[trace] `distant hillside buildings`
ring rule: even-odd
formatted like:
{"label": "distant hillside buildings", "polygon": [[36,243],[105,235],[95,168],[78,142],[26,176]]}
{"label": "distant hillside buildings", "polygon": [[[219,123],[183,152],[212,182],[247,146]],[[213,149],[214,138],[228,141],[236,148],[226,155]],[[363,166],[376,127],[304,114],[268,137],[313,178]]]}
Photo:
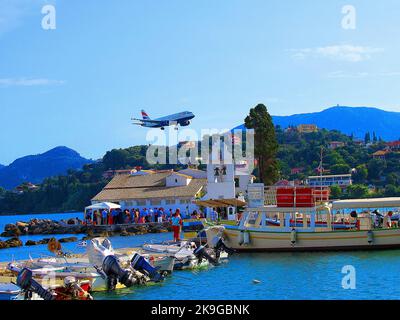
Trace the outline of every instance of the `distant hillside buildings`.
{"label": "distant hillside buildings", "polygon": [[317,125],[313,124],[301,124],[297,126],[297,131],[300,133],[311,133],[319,131]]}

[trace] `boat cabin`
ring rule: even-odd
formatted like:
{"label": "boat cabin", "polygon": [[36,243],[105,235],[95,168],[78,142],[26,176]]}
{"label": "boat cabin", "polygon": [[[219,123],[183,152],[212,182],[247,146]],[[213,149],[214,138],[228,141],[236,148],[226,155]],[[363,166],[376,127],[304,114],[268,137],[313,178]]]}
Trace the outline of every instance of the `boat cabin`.
{"label": "boat cabin", "polygon": [[258,208],[248,208],[239,224],[239,229],[256,230],[262,229],[263,231],[278,232],[290,232],[294,227],[298,232],[328,231],[332,231],[331,214],[331,207],[328,205],[318,205],[320,206],[298,208],[294,207],[288,207],[266,206]]}
{"label": "boat cabin", "polygon": [[[362,199],[342,200],[329,203],[322,203],[307,207],[295,207],[297,206],[284,207],[277,205],[270,205],[254,208],[247,208],[239,225],[239,229],[244,230],[259,230],[271,232],[289,232],[295,229],[299,232],[325,232],[341,230],[370,230],[380,228],[386,228],[397,227],[400,219],[400,197],[398,198]],[[390,226],[385,220],[390,222]],[[390,220],[386,219],[389,215]]]}

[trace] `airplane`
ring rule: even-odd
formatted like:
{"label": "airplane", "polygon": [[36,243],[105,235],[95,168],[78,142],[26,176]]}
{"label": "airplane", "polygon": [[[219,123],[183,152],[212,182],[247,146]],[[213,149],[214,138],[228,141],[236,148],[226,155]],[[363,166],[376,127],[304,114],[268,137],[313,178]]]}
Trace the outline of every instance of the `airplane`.
{"label": "airplane", "polygon": [[191,121],[195,116],[192,112],[186,111],[174,114],[159,118],[155,119],[151,119],[145,111],[141,109],[142,119],[132,118],[132,120],[140,122],[134,122],[133,125],[138,125],[143,127],[154,128],[160,128],[161,130],[165,130],[165,127],[175,125],[175,130],[178,130],[178,125],[182,126],[186,126],[190,125]]}

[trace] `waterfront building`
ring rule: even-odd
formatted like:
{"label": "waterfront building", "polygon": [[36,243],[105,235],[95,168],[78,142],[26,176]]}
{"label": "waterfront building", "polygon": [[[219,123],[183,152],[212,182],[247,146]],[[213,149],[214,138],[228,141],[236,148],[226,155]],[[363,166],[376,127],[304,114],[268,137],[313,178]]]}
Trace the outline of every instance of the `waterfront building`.
{"label": "waterfront building", "polygon": [[200,198],[205,191],[207,180],[205,179],[197,178],[171,170],[166,170],[157,172],[147,170],[146,174],[117,175],[107,184],[103,190],[92,199],[93,204],[101,202],[110,202],[120,204],[122,209],[131,209],[136,208],[141,209],[158,208],[163,207],[167,212],[170,208],[174,211],[179,208],[182,214],[189,214],[200,208],[193,202],[197,199]]}
{"label": "waterfront building", "polygon": [[337,185],[344,189],[351,185],[352,185],[352,175],[350,174],[339,174],[337,175],[331,175],[313,176],[309,176],[306,180],[306,184],[312,187],[330,187],[334,185]]}

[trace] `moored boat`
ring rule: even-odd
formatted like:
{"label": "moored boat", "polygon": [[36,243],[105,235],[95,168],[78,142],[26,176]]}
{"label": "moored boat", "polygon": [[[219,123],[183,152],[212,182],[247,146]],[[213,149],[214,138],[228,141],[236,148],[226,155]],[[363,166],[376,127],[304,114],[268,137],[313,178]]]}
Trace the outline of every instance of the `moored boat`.
{"label": "moored boat", "polygon": [[[393,223],[388,224],[391,218],[387,218],[385,223],[377,223],[377,216],[389,216],[400,209],[400,198],[384,198],[380,199],[363,199],[341,200],[330,203],[309,201],[305,204],[298,205],[294,204],[283,206],[281,204],[247,207],[238,226],[223,225],[209,227],[206,231],[208,241],[218,236],[222,238],[227,246],[238,251],[299,251],[364,250],[400,248],[400,228]],[[379,210],[387,213],[381,214]]]}

